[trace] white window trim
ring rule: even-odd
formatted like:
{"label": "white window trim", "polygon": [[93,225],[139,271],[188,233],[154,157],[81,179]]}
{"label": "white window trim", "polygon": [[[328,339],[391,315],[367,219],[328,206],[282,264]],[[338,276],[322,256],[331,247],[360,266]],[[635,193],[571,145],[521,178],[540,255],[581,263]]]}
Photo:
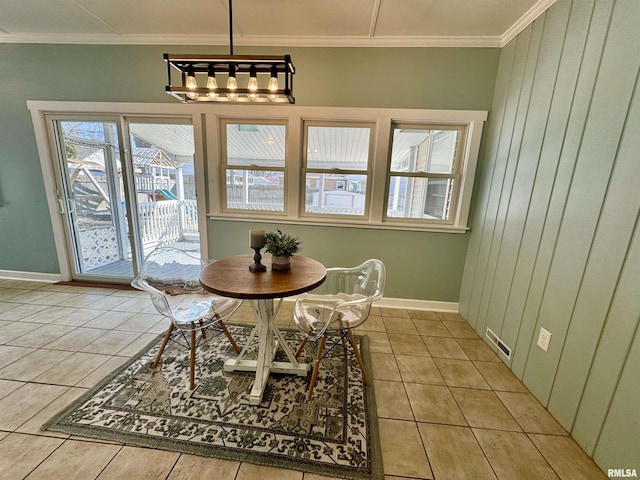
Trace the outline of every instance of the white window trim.
{"label": "white window trim", "polygon": [[[427,179],[441,178],[454,180],[454,185],[450,207],[454,212],[459,213],[458,205],[461,195],[460,190],[462,182],[462,174],[464,171],[467,144],[461,141],[454,161],[453,168],[451,173],[422,172],[403,172],[391,171],[390,159],[389,158],[387,175],[389,176],[388,180],[387,193],[390,188],[390,184],[393,178],[398,177],[409,177]],[[431,226],[438,225],[456,226],[457,222],[456,217],[442,219],[430,218],[424,214],[420,217],[390,217],[385,215],[385,222],[393,223],[420,222]],[[414,128],[422,130],[439,130],[446,129],[448,125],[421,122],[405,123],[394,121],[391,127],[390,137],[393,137],[395,128]],[[452,127],[450,131],[457,131],[464,141],[468,137],[466,125],[457,124]],[[426,199],[427,189],[423,192],[422,205],[421,209],[423,212]],[[390,144],[390,151],[394,147]],[[429,141],[431,142],[432,136]]]}
{"label": "white window trim", "polygon": [[[264,118],[256,119],[240,119],[234,116],[233,118],[221,117],[218,118],[218,124],[216,129],[220,139],[226,139],[226,126],[232,124],[236,123],[240,125],[246,124],[276,125],[285,127],[285,148],[284,165],[280,166],[271,166],[259,165],[251,166],[233,165],[228,163],[227,152],[227,147],[222,142],[218,141],[219,148],[218,153],[215,157],[219,160],[215,168],[220,169],[220,182],[224,177],[224,183],[216,184],[215,189],[219,194],[219,203],[222,213],[234,216],[237,214],[266,216],[264,215],[279,216],[286,216],[289,206],[287,192],[289,188],[287,174],[288,167],[287,162],[292,163],[288,158],[289,148],[288,135],[289,125],[284,121],[272,118],[268,119]],[[284,200],[283,211],[269,211],[261,210],[235,209],[227,207],[227,195],[226,180],[227,170],[240,170],[247,171],[251,170],[264,171],[282,171],[285,177],[284,186]]]}
{"label": "white window trim", "polygon": [[[210,194],[208,216],[213,219],[267,222],[275,222],[283,224],[329,225],[382,229],[451,232],[460,233],[468,230],[467,224],[483,126],[487,118],[487,111],[469,110],[437,110],[319,107],[260,105],[217,105],[206,112],[208,156],[209,161],[208,176],[210,192],[218,190],[218,194]],[[450,223],[425,222],[421,219],[386,219],[386,189],[392,125],[398,123],[417,123],[443,125],[464,125],[468,131],[461,166],[460,189],[457,209]],[[302,157],[303,139],[303,125],[304,121],[334,122],[373,123],[375,136],[372,163],[371,193],[369,198],[368,217],[364,219],[350,217],[341,219],[339,215],[328,216],[303,215],[304,207],[300,205],[301,189],[304,185]],[[247,212],[224,212],[220,190],[219,130],[216,125],[223,119],[233,118],[257,121],[279,119],[287,121],[289,128],[287,138],[287,191],[285,195],[285,215]]]}
{"label": "white window trim", "polygon": [[[30,100],[26,105],[31,112],[45,183],[45,190],[53,223],[54,237],[59,258],[64,258],[64,235],[59,220],[44,114],[65,113],[111,114],[145,116],[190,116],[194,127],[196,151],[194,160],[198,181],[198,192],[208,192],[208,202],[203,194],[198,196],[198,208],[207,211],[207,218],[259,222],[275,222],[284,224],[327,225],[362,228],[465,233],[466,229],[483,127],[488,111],[478,110],[442,110],[333,107],[313,107],[293,105],[252,105],[148,103],[40,101]],[[412,221],[402,222],[385,222],[386,206],[386,180],[392,123],[405,123],[465,124],[469,131],[462,168],[460,201],[453,225],[439,225]],[[373,156],[369,216],[366,220],[354,219],[301,217],[299,210],[300,189],[305,187],[301,173],[301,150],[303,142],[302,120],[371,122],[376,124]],[[247,213],[223,213],[219,186],[220,168],[218,118],[283,120],[288,123],[286,157],[290,162],[286,170],[285,215],[271,215]],[[202,251],[206,251],[207,243],[206,236],[207,228],[205,216],[199,216]],[[64,276],[64,267],[61,261],[61,272]],[[207,174],[205,183],[205,162]]]}
{"label": "white window trim", "polygon": [[314,213],[306,211],[305,202],[305,190],[301,189],[299,203],[298,207],[299,211],[299,217],[307,222],[313,222],[318,219],[324,222],[331,222],[336,219],[340,219],[343,221],[353,221],[357,222],[370,219],[369,212],[371,201],[372,192],[370,190],[373,170],[375,149],[374,144],[377,129],[377,125],[371,122],[339,121],[324,121],[320,122],[315,119],[304,118],[302,121],[303,133],[302,131],[303,143],[300,148],[301,156],[301,166],[300,181],[306,186],[306,175],[310,172],[322,175],[328,174],[333,172],[327,169],[313,168],[308,167],[308,161],[306,149],[308,140],[307,131],[307,127],[333,127],[356,128],[366,128],[370,130],[370,135],[368,153],[368,162],[365,170],[357,170],[346,168],[340,168],[336,173],[359,175],[366,176],[367,180],[366,185],[366,202],[363,215],[350,215],[323,213]]}

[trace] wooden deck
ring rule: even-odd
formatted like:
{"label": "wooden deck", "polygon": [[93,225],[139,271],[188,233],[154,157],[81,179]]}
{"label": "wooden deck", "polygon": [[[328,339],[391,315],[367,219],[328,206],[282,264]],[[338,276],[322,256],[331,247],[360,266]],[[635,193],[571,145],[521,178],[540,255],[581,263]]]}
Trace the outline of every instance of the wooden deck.
{"label": "wooden deck", "polygon": [[[84,272],[87,275],[112,277],[115,279],[131,280],[134,276],[132,262],[131,260],[120,260],[91,269]],[[199,242],[195,241],[194,242],[180,241],[163,246],[178,248],[187,251],[196,256],[199,256],[200,250]],[[145,251],[145,256],[149,254],[153,250]]]}

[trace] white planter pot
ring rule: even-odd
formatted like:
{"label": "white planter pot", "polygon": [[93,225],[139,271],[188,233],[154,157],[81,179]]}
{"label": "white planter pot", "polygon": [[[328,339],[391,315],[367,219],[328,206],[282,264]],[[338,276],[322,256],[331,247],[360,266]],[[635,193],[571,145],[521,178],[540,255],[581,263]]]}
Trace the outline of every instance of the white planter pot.
{"label": "white planter pot", "polygon": [[272,256],[272,263],[271,261],[273,271],[285,271],[290,270],[290,263],[291,257]]}

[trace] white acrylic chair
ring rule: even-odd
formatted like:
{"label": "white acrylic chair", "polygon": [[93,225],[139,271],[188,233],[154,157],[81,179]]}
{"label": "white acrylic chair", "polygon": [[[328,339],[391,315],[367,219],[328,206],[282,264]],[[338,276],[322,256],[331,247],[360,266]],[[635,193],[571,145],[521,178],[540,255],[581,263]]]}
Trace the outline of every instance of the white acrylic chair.
{"label": "white acrylic chair", "polygon": [[382,298],[386,277],[385,265],[378,259],[370,259],[358,266],[350,268],[336,267],[327,269],[326,280],[319,288],[310,293],[300,295],[296,301],[294,309],[294,320],[300,332],[304,334],[304,338],[296,353],[296,358],[300,355],[308,340],[318,341],[315,361],[307,399],[311,399],[317,378],[320,362],[323,356],[327,337],[333,334],[339,335],[345,348],[348,340],[354,352],[363,375],[364,382],[368,385],[368,377],[352,330],[363,324],[368,318],[372,303]]}
{"label": "white acrylic chair", "polygon": [[[185,251],[171,247],[160,247],[149,254],[145,261],[139,274],[131,283],[133,287],[149,293],[153,304],[157,311],[172,320],[152,366],[157,367],[168,342],[172,337],[181,337],[187,343],[190,350],[190,389],[194,390],[195,380],[195,365],[196,349],[198,342],[205,338],[205,330],[217,326],[226,336],[237,354],[240,350],[223,321],[236,311],[243,301],[218,296],[205,291],[199,284],[199,275],[202,268],[206,263]],[[201,331],[201,336],[197,340],[197,331]]]}

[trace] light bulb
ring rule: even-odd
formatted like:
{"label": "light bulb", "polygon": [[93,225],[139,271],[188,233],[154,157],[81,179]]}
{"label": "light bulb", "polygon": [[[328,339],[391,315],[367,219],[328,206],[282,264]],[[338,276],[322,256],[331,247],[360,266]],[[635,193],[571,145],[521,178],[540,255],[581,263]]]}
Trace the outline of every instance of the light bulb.
{"label": "light bulb", "polygon": [[217,83],[215,76],[215,71],[213,65],[209,65],[207,81],[207,85],[206,85],[209,90],[208,97],[214,100],[218,95],[215,90],[218,88]]}
{"label": "light bulb", "polygon": [[208,96],[213,99],[217,98],[218,94],[216,92],[217,87],[217,83],[215,77],[211,76],[209,76],[207,80],[207,87],[209,90]]}
{"label": "light bulb", "polygon": [[228,80],[227,85],[227,89],[232,90],[236,90],[237,88],[237,82],[235,76],[236,76],[235,69],[235,65],[230,63],[229,67]]}
{"label": "light bulb", "polygon": [[236,90],[237,88],[237,82],[235,76],[230,76],[228,79],[227,85],[227,89],[232,90]]}
{"label": "light bulb", "polygon": [[272,76],[269,81],[268,88],[270,91],[274,92],[278,90],[279,86],[277,77]]}
{"label": "light bulb", "polygon": [[196,89],[198,86],[196,81],[195,74],[193,67],[189,67],[187,74],[185,85],[187,89]]}
{"label": "light bulb", "polygon": [[[257,69],[255,65],[251,65],[250,68],[250,75],[248,83],[248,88],[250,92],[255,92],[258,90],[257,73]],[[256,98],[256,94],[249,94],[249,98],[254,99]]]}
{"label": "light bulb", "polygon": [[[193,67],[194,66],[190,66],[187,71],[187,76],[185,82],[185,86],[187,89],[194,90],[198,87],[195,77],[195,73]],[[191,99],[196,99],[199,95],[195,92],[186,92],[186,96]]]}
{"label": "light bulb", "polygon": [[235,76],[229,76],[227,84],[227,89],[231,91],[227,94],[228,99],[232,101],[236,100],[236,99],[238,95],[234,92],[237,88],[237,82]]}
{"label": "light bulb", "polygon": [[188,76],[186,80],[186,87],[190,89],[196,89],[197,87],[197,83],[195,77],[196,76]]}
{"label": "light bulb", "polygon": [[278,90],[277,68],[274,64],[271,69],[271,77],[268,84],[268,89],[272,92],[274,92]]}

